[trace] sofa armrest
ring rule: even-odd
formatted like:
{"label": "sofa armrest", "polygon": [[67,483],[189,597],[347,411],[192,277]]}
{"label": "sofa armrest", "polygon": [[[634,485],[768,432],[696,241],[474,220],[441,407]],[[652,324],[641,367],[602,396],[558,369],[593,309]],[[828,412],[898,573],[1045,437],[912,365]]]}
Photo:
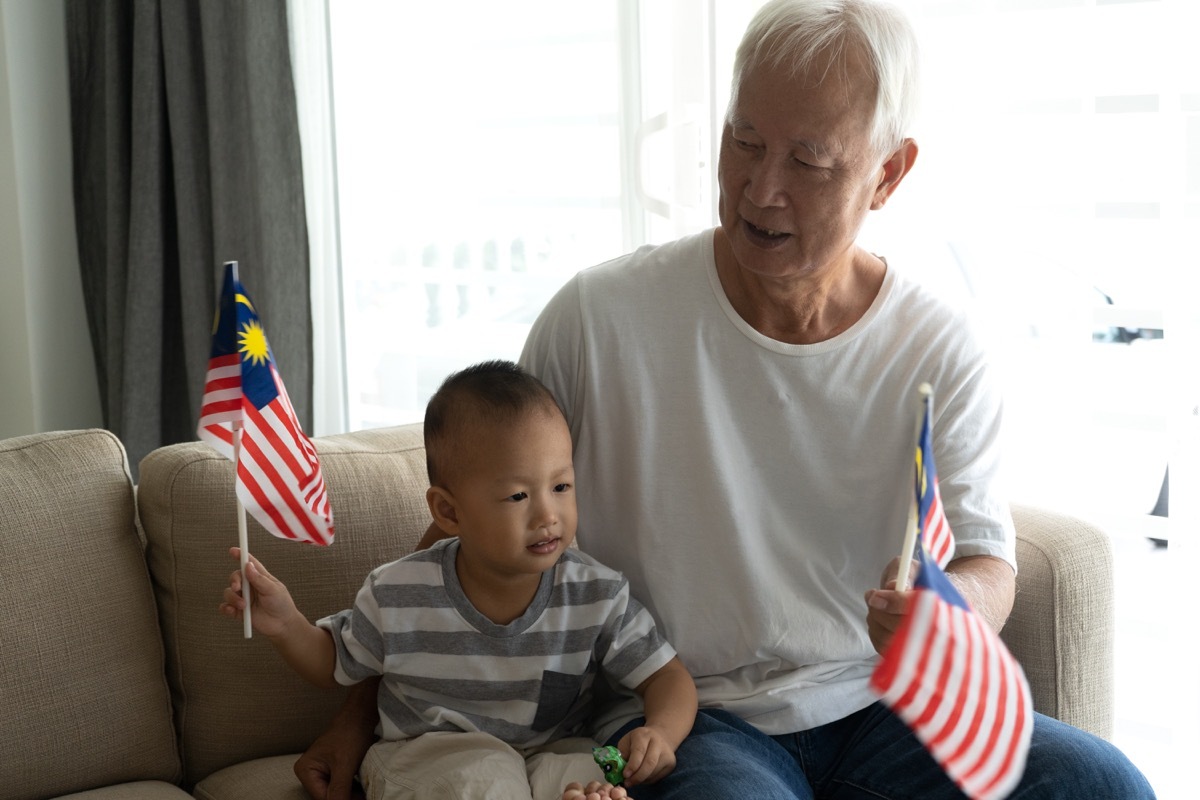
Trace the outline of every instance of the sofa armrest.
{"label": "sofa armrest", "polygon": [[1113,733],[1113,646],[1114,624],[1112,547],[1108,535],[1094,525],[1068,515],[1040,508],[1014,505],[1012,511],[1017,534],[1017,594],[1013,610],[1001,636],[1023,667],[1030,682],[1035,710],[1107,739]]}

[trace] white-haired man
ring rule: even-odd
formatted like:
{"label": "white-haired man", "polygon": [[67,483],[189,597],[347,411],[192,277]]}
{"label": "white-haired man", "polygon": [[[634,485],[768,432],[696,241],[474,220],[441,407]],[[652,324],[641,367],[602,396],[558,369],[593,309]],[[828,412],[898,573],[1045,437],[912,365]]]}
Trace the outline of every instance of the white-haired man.
{"label": "white-haired man", "polygon": [[[1015,586],[1014,533],[1006,499],[998,489],[1001,400],[989,362],[960,315],[855,242],[867,213],[882,208],[914,165],[918,146],[907,136],[916,84],[916,41],[902,14],[874,0],[773,0],[758,11],[738,49],[719,163],[720,227],[582,271],[551,301],[534,326],[520,360],[554,392],[570,422],[580,483],[578,540],[582,549],[625,574],[695,677],[702,709],[669,777],[632,797],[949,798],[962,796],[901,720],[871,694],[867,683],[874,664],[908,610],[910,593],[878,587],[905,523],[911,489],[914,397],[924,381],[937,387],[935,441],[943,501],[957,545],[947,573],[978,612],[998,631],[1012,608]],[[1013,798],[1154,797],[1143,775],[1111,744],[1045,716],[1036,717],[1025,776]],[[599,711],[596,736],[612,741],[639,721],[635,700]],[[316,746],[297,766],[325,777],[325,750]]]}

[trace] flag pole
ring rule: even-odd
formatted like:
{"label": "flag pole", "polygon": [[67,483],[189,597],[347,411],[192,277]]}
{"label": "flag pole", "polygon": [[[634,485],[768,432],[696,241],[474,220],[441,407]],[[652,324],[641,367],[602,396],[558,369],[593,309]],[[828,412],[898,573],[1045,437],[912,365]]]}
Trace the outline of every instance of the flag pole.
{"label": "flag pole", "polygon": [[[251,588],[246,575],[246,570],[249,556],[247,523],[245,509],[241,502],[240,498],[236,497],[236,476],[235,478],[235,494],[237,511],[238,533],[242,594],[246,604],[243,616],[243,634],[245,639],[252,639],[251,605],[252,599]],[[240,421],[234,421],[233,429],[235,476],[238,469],[241,447],[242,425]]]}
{"label": "flag pole", "polygon": [[[251,588],[246,575],[246,571],[249,555],[246,513],[239,497],[236,497],[242,588],[242,594],[246,605],[243,617],[243,634],[245,639],[252,639],[251,605],[252,601]],[[242,423],[240,419],[233,423],[235,478],[235,497],[236,495],[236,476],[240,466]],[[232,266],[232,274],[235,287],[240,285],[237,261],[229,262]]]}
{"label": "flag pole", "polygon": [[[916,545],[918,529],[918,512],[916,492],[914,491],[910,499],[910,507],[904,541],[899,561],[899,569],[896,581],[896,589],[903,592],[908,586],[911,564]],[[923,383],[917,388],[922,401],[918,411],[913,440],[919,446],[922,425],[924,421],[926,404],[932,402],[932,387],[927,383]]]}

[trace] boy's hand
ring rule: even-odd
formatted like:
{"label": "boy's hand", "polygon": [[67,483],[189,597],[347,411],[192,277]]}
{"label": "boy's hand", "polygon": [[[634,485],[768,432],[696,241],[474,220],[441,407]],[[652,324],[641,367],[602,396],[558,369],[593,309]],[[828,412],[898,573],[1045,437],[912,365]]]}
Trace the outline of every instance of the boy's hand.
{"label": "boy's hand", "polygon": [[[274,638],[282,634],[299,612],[285,585],[269,573],[254,556],[250,554],[246,568],[246,576],[252,590],[252,611],[251,620],[253,629],[269,638]],[[219,606],[219,613],[240,619],[246,606],[242,593],[242,577],[240,569],[230,574],[230,586],[224,590],[224,600]],[[230,550],[232,557],[240,563],[240,549],[234,546]]]}
{"label": "boy's hand", "polygon": [[676,764],[675,749],[661,732],[650,726],[642,726],[632,730],[619,741],[617,746],[626,761],[626,767],[624,771],[625,783],[631,787],[643,783],[655,783],[673,770]]}

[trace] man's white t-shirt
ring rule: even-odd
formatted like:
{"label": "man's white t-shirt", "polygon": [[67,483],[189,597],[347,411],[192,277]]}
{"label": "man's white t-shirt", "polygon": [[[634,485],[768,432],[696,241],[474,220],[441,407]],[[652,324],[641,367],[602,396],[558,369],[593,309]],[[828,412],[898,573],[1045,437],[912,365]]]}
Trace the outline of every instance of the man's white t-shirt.
{"label": "man's white t-shirt", "polygon": [[[815,345],[787,345],[761,335],[740,318],[720,289],[711,230],[660,246],[652,246],[578,274],[547,305],[528,338],[521,363],[549,387],[564,408],[574,438],[580,548],[623,574],[697,681],[701,706],[725,708],[769,734],[799,731],[837,720],[875,701],[866,684],[876,659],[865,625],[864,591],[878,586],[883,569],[900,552],[912,495],[920,383],[934,386],[934,446],[942,497],[956,541],[956,557],[991,554],[1015,565],[1014,536],[1007,501],[998,488],[1001,403],[984,355],[962,316],[888,267],[882,288],[864,317],[842,335]],[[604,736],[635,711],[633,701],[601,718],[598,735]]]}

